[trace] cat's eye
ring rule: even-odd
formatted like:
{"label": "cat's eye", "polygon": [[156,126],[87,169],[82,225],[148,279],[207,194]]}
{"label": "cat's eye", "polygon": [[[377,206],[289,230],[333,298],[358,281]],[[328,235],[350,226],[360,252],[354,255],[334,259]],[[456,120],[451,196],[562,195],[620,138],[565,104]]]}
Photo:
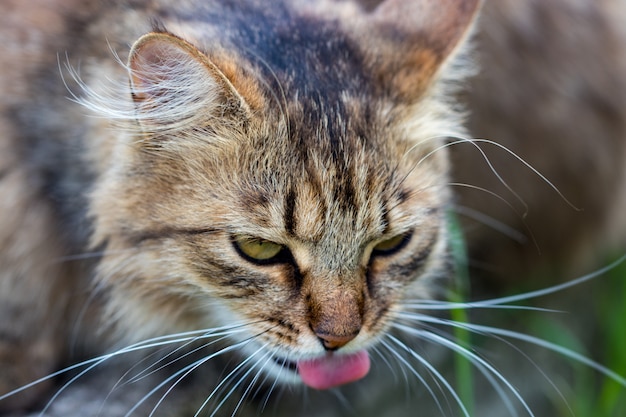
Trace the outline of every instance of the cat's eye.
{"label": "cat's eye", "polygon": [[412,232],[405,232],[407,233],[400,234],[387,239],[380,242],[373,248],[373,255],[385,256],[393,254],[397,252],[403,248],[407,245],[411,237]]}
{"label": "cat's eye", "polygon": [[253,262],[263,264],[271,263],[276,260],[278,256],[282,254],[284,246],[264,239],[245,236],[239,236],[234,238],[233,242],[238,252],[245,258]]}

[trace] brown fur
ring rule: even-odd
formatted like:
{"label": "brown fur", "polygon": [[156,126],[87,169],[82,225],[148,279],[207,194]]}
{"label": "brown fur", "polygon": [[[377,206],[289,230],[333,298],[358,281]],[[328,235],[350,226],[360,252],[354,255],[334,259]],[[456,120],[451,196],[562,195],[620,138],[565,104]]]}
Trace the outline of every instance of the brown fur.
{"label": "brown fur", "polygon": [[[478,1],[439,0],[366,2],[336,1],[268,3],[260,1],[241,2],[235,10],[201,1],[113,1],[89,4],[60,0],[35,5],[11,1],[0,25],[8,49],[3,56],[0,153],[0,311],[7,319],[0,324],[0,395],[83,356],[96,356],[109,348],[156,336],[240,323],[247,332],[233,334],[229,343],[255,340],[233,354],[234,364],[253,354],[259,345],[283,362],[374,347],[402,314],[404,301],[428,298],[438,289],[436,279],[449,273],[446,209],[466,206],[530,234],[525,243],[467,222],[472,258],[480,271],[504,269],[503,280],[526,279],[529,270],[557,260],[572,270],[593,257],[593,245],[624,249],[625,168],[622,57],[611,52],[626,42],[613,9],[575,0],[487,2],[476,44],[483,70],[463,99],[472,110],[471,133],[501,142],[544,174],[580,211],[573,209],[543,180],[532,181],[524,165],[504,151],[484,149],[500,174],[529,207],[528,217],[470,144],[444,148],[445,136],[465,136],[453,86],[472,72],[462,50],[471,29]],[[159,409],[161,413],[194,414],[195,408],[234,365],[220,358],[209,362],[208,376]],[[263,239],[289,248],[279,262],[258,266],[238,254],[234,241],[239,235]],[[478,191],[448,186],[450,169],[458,181],[486,189],[512,201],[517,211],[504,212]],[[0,410],[36,408],[47,386],[0,401]],[[377,244],[400,235],[412,236],[403,250],[387,257],[376,252]],[[104,415],[122,415],[155,384],[147,377],[123,412],[112,406]],[[567,37],[560,29],[582,17],[596,23]],[[581,60],[573,45],[597,52],[595,59]],[[555,34],[543,51],[534,32]],[[87,375],[85,386],[101,386],[98,376]],[[370,378],[368,386],[384,398],[380,383]],[[277,402],[288,414],[296,398]],[[256,414],[258,405],[252,400],[241,413]],[[336,411],[323,402],[309,412]],[[121,372],[113,365],[109,380],[116,381]],[[69,415],[54,404],[50,415]],[[580,160],[597,169],[581,170]],[[580,95],[573,107],[568,94]],[[66,99],[71,92],[83,105]],[[71,346],[79,352],[66,359]],[[602,72],[588,62],[601,62]],[[126,65],[115,61],[111,48]],[[138,412],[149,414],[151,403]]]}

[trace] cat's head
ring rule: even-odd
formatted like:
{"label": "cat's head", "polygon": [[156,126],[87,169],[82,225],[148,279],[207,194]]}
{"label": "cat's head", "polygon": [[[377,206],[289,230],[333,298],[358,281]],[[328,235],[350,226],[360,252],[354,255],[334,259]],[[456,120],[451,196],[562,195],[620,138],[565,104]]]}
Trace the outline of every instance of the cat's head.
{"label": "cat's head", "polygon": [[[460,116],[445,97],[447,78],[458,78],[450,61],[468,32],[478,1],[385,1],[369,11],[349,2],[320,2],[316,5],[284,6],[247,15],[235,30],[216,35],[215,21],[188,22],[186,40],[162,30],[145,35],[133,45],[128,63],[134,112],[131,131],[121,134],[93,195],[94,244],[107,245],[97,274],[110,293],[110,312],[138,337],[188,330],[230,326],[232,337],[249,355],[261,348],[274,358],[263,369],[293,377],[288,365],[298,363],[303,378],[311,385],[323,388],[362,376],[369,364],[363,351],[377,341],[402,309],[403,300],[428,297],[432,279],[445,273],[447,261],[446,210],[449,200],[445,138],[460,131]],[[341,368],[353,377],[331,382],[319,369],[323,366]],[[341,357],[354,361],[354,365],[342,365]],[[225,27],[237,23],[224,16]]]}

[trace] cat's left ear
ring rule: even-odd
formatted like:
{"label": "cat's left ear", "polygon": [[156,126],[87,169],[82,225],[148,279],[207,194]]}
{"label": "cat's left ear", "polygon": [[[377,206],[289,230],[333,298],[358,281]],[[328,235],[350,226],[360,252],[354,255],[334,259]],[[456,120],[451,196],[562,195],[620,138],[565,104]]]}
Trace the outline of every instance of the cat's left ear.
{"label": "cat's left ear", "polygon": [[220,69],[203,53],[186,41],[170,33],[149,33],[136,41],[131,50],[128,62],[130,72],[132,96],[136,106],[136,118],[146,133],[160,133],[193,129],[209,124],[226,123],[233,120],[243,120],[249,112],[249,107],[246,101]]}

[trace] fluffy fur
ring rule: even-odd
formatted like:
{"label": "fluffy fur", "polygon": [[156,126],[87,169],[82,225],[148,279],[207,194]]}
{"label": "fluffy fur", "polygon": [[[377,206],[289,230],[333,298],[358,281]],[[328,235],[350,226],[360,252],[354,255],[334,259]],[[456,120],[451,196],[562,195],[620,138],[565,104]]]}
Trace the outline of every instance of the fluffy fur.
{"label": "fluffy fur", "polygon": [[[497,219],[480,188],[506,199],[519,197],[523,209],[502,221],[511,226],[526,222],[536,242],[527,253],[511,247],[509,232],[506,245],[487,230],[468,227],[473,259],[517,270],[508,279],[525,276],[519,268],[538,247],[558,260],[565,248],[552,248],[540,222],[524,215],[525,208],[551,217],[523,184],[534,171],[511,155],[518,154],[553,182],[561,193],[542,180],[537,187],[559,200],[563,194],[596,216],[603,215],[620,230],[624,213],[604,199],[587,207],[588,192],[571,193],[560,167],[549,167],[515,144],[525,130],[497,131],[507,120],[488,108],[489,82],[499,83],[497,58],[506,57],[498,27],[522,41],[531,35],[522,17],[535,14],[555,19],[561,9],[608,20],[608,11],[583,2],[536,3],[487,5],[485,18],[495,22],[479,34],[477,47],[488,58],[471,97],[457,97],[458,87],[475,71],[465,52],[479,6],[476,0],[388,0],[380,2],[326,1],[235,1],[111,1],[83,4],[60,0],[37,5],[12,3],[1,29],[12,37],[4,57],[1,155],[2,234],[0,308],[6,318],[0,326],[0,395],[86,357],[86,371],[69,380],[69,390],[105,386],[79,413],[112,415],[160,413],[190,415],[200,412],[256,414],[262,407],[288,414],[300,396],[275,399],[276,388],[298,383],[296,361],[384,349],[414,377],[428,385],[439,384],[458,407],[464,409],[454,390],[411,344],[417,338],[463,353],[482,371],[500,380],[488,363],[470,351],[416,325],[433,319],[415,312],[434,305],[426,302],[440,295],[441,279],[450,276],[448,211],[454,206]],[[603,121],[593,125],[614,151],[588,154],[610,167],[597,173],[610,195],[623,195],[624,145],[619,99],[592,106]],[[46,380],[0,400],[0,410],[42,408],[52,415],[68,415],[62,395],[48,400]],[[606,233],[590,234],[596,224],[586,217],[579,227],[554,226],[580,252]],[[240,238],[280,245],[281,251],[268,262],[251,259],[238,245]],[[511,152],[470,140],[463,125],[465,99],[473,110],[472,134],[505,140]],[[562,124],[560,109],[551,107],[529,123],[543,134]],[[380,382],[370,378],[344,389],[347,399],[360,398],[359,387],[380,389]],[[579,36],[619,43],[623,34],[607,24],[605,33]],[[497,106],[518,117],[527,101],[513,99]],[[330,404],[315,402],[301,413],[341,412]],[[495,386],[511,391],[520,408],[529,407],[506,380]],[[426,382],[407,361],[420,364],[434,376]],[[375,414],[385,402],[383,389],[369,410]],[[617,230],[610,242],[620,249],[625,234]],[[584,142],[584,132],[568,132],[568,140]],[[438,412],[443,412],[437,394],[428,388]],[[118,383],[132,382],[133,390],[115,389]],[[501,100],[518,91],[513,82]],[[611,63],[616,75],[622,63]]]}

